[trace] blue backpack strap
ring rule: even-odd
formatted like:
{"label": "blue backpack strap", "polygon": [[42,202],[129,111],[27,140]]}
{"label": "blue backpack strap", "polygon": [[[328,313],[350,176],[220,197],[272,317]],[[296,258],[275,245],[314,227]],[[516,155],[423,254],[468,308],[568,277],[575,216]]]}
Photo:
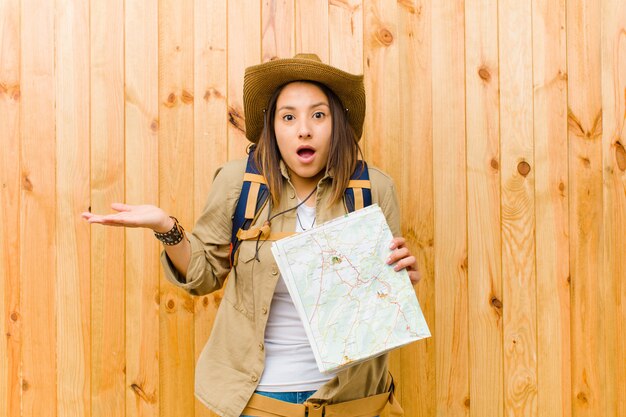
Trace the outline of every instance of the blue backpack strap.
{"label": "blue backpack strap", "polygon": [[254,218],[266,202],[269,195],[269,190],[265,179],[258,169],[253,158],[255,147],[251,145],[248,157],[240,197],[233,216],[230,255],[230,259],[231,267],[236,264],[236,254],[241,242],[237,235],[240,230],[248,230],[250,227]]}
{"label": "blue backpack strap", "polygon": [[371,186],[367,164],[365,161],[359,160],[358,159],[355,170],[352,175],[344,194],[344,198],[347,210],[350,212],[366,207],[372,204]]}

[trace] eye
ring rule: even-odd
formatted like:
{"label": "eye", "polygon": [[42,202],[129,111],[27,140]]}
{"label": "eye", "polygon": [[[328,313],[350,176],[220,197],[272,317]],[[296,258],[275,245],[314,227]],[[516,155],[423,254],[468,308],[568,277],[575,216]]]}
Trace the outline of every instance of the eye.
{"label": "eye", "polygon": [[321,119],[325,117],[325,113],[324,112],[318,111],[313,114],[313,117],[317,119]]}
{"label": "eye", "polygon": [[283,116],[282,115],[282,119],[285,121],[290,121],[294,120],[294,116],[291,114],[287,114]]}

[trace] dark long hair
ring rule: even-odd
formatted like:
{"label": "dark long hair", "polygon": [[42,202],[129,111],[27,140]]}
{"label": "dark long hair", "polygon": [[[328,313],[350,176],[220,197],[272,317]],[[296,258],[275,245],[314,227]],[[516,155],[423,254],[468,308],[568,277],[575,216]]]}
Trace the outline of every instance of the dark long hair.
{"label": "dark long hair", "polygon": [[[362,154],[356,135],[346,116],[346,111],[337,95],[323,84],[310,81],[302,81],[319,87],[328,99],[332,121],[332,128],[329,153],[326,168],[332,175],[331,196],[328,204],[332,204],[341,200],[350,180],[351,175],[355,169],[358,157]],[[285,85],[283,85],[274,92],[269,102],[268,109],[264,115],[264,127],[258,141],[254,156],[257,167],[266,178],[271,195],[273,205],[278,206],[282,194],[283,182],[280,170],[280,163],[281,157],[275,134],[274,122],[277,100]]]}

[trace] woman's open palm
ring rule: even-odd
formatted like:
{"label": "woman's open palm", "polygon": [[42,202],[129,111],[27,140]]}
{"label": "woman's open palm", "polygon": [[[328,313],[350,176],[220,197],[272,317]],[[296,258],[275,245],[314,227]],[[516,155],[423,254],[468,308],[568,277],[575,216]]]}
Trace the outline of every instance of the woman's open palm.
{"label": "woman's open palm", "polygon": [[110,207],[118,213],[101,215],[88,212],[84,212],[80,215],[90,223],[97,223],[110,226],[137,227],[144,227],[159,231],[167,228],[167,223],[171,221],[165,212],[157,206],[151,205],[131,205],[120,203],[113,203]]}

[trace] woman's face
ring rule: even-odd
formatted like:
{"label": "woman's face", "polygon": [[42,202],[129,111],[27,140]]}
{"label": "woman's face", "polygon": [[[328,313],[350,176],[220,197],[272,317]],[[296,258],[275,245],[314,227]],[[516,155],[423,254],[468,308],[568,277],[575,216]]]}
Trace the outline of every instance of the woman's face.
{"label": "woman's face", "polygon": [[293,82],[283,88],[277,99],[274,121],[274,127],[277,144],[283,160],[289,169],[292,182],[297,191],[307,192],[311,190],[324,175],[329,153],[332,128],[332,119],[328,99],[322,90],[314,84],[303,82]]}

